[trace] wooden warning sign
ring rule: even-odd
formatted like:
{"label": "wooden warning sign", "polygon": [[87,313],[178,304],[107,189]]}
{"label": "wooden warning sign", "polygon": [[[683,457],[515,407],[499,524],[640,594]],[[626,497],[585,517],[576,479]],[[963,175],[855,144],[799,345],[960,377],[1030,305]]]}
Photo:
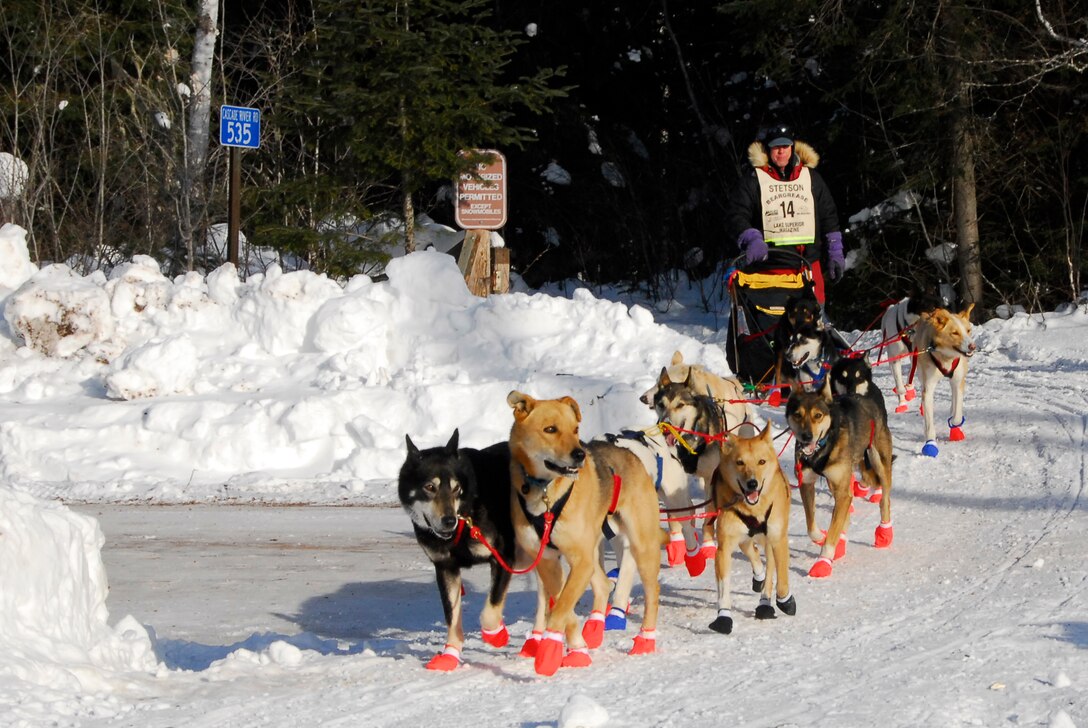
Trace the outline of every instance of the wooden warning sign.
{"label": "wooden warning sign", "polygon": [[[458,180],[455,210],[455,219],[458,226],[465,230],[495,230],[505,226],[507,218],[506,159],[500,152],[493,150],[475,150],[475,154],[486,155],[487,159],[476,165],[475,171],[461,174]],[[467,156],[467,152],[461,152],[461,156]]]}

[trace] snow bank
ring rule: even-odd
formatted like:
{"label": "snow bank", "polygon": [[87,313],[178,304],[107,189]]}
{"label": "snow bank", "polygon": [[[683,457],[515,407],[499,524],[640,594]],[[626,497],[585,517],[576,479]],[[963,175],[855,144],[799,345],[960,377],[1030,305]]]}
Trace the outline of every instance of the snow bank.
{"label": "snow bank", "polygon": [[108,587],[100,551],[104,539],[95,520],[74,513],[61,504],[47,502],[0,486],[0,646],[0,714],[18,700],[15,696],[33,687],[60,693],[90,693],[109,692],[112,678],[129,671],[153,672],[158,668],[147,631],[129,616],[121,620],[115,629],[108,628],[106,602]]}

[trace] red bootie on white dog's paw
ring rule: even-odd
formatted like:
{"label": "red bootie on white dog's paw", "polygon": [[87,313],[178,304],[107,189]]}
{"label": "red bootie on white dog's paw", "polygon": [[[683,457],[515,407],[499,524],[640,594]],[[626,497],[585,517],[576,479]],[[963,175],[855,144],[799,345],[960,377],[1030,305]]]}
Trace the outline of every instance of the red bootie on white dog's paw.
{"label": "red bootie on white dog's paw", "polygon": [[689,576],[694,577],[701,575],[705,569],[707,560],[701,549],[697,549],[691,554],[685,554],[684,560]]}
{"label": "red bootie on white dog's paw", "polygon": [[527,639],[520,651],[519,656],[527,658],[535,658],[539,648],[540,641],[542,637],[542,632],[534,630]]}
{"label": "red bootie on white dog's paw", "polygon": [[776,408],[781,406],[783,397],[781,391],[776,389],[771,393],[767,399],[767,404],[771,407]]}
{"label": "red bootie on white dog's paw", "polygon": [[877,527],[875,532],[874,545],[875,548],[887,548],[891,546],[893,541],[893,528],[891,522],[883,523],[882,521]]}
{"label": "red bootie on white dog's paw", "polygon": [[633,645],[628,655],[634,655],[650,654],[656,651],[656,630],[642,630],[639,635],[635,636],[633,641]]}
{"label": "red bootie on white dog's paw", "polygon": [[684,537],[682,533],[672,533],[670,537],[669,541],[666,547],[667,561],[670,567],[677,566],[684,562],[686,549]]}
{"label": "red bootie on white dog's paw", "polygon": [[953,425],[950,417],[948,423],[950,429],[950,433],[949,437],[950,441],[963,441],[965,438],[962,428],[965,422],[965,418],[961,418],[959,425]]}
{"label": "red bootie on white dog's paw", "polygon": [[544,632],[535,657],[534,670],[539,674],[547,676],[555,675],[562,663],[564,656],[564,643],[562,633],[548,630]]}
{"label": "red bootie on white dog's paw", "polygon": [[599,648],[603,641],[603,636],[605,629],[605,616],[603,612],[595,610],[592,611],[583,627],[582,636],[588,648],[593,649]]}
{"label": "red bootie on white dog's paw", "polygon": [[499,627],[493,630],[489,630],[481,628],[481,634],[483,641],[495,648],[501,648],[506,646],[509,641],[509,633],[505,623],[500,623]]}
{"label": "red bootie on white dog's paw", "polygon": [[807,575],[814,578],[823,578],[830,577],[832,573],[832,561],[826,558],[820,557],[813,565]]}
{"label": "red bootie on white dog's paw", "polygon": [[437,671],[452,671],[461,665],[460,650],[447,644],[443,651],[430,660],[425,669]]}
{"label": "red bootie on white dog's paw", "polygon": [[706,560],[712,560],[715,558],[718,546],[716,541],[710,540],[711,541],[704,542],[700,549],[700,555]]}

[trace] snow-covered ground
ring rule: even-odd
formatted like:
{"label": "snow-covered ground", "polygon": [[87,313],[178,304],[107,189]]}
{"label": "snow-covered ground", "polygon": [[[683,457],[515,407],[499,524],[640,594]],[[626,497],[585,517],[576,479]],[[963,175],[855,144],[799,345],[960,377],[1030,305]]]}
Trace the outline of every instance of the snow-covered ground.
{"label": "snow-covered ground", "polygon": [[[609,291],[561,296],[521,292],[479,300],[466,293],[452,258],[432,251],[393,260],[386,284],[358,278],[343,287],[310,273],[270,272],[241,281],[230,268],[168,281],[149,258],[84,279],[57,265],[40,271],[29,263],[19,228],[0,230],[0,566],[0,725],[119,726],[326,726],[452,724],[491,726],[665,726],[727,723],[757,726],[1071,726],[1088,724],[1088,632],[1085,482],[1088,470],[1088,313],[1082,308],[983,323],[968,383],[966,442],[942,442],[938,459],[921,457],[922,427],[918,414],[893,416],[896,544],[885,552],[870,547],[877,507],[858,500],[847,555],[828,580],[804,576],[816,555],[795,505],[790,532],[796,616],[757,622],[746,575],[733,578],[736,630],[726,637],[706,628],[715,615],[712,572],[692,580],[683,568],[664,570],[658,654],[627,657],[642,605],[637,596],[628,633],[609,632],[591,667],[541,679],[517,653],[532,616],[531,577],[515,577],[506,615],[514,639],[497,651],[479,641],[477,620],[487,573],[468,572],[466,665],[450,675],[423,670],[446,634],[431,569],[396,502],[394,479],[404,455],[405,432],[420,446],[443,445],[455,427],[468,447],[505,439],[512,419],[504,397],[513,388],[544,398],[569,393],[583,405],[585,436],[653,423],[652,413],[636,400],[674,351],[727,373],[717,319],[698,310],[694,288],[681,285],[668,310],[632,304]],[[819,516],[826,525],[830,498],[821,491]],[[890,394],[888,367],[877,368],[878,380]],[[781,410],[760,411],[781,429]],[[949,392],[940,390],[941,422]]]}

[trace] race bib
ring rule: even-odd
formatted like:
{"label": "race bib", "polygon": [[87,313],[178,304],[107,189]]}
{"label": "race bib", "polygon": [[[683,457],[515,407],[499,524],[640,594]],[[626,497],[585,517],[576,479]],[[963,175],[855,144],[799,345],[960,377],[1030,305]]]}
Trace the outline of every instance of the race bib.
{"label": "race bib", "polygon": [[797,180],[785,181],[776,179],[760,168],[755,169],[760,188],[764,239],[769,244],[781,246],[809,245],[815,243],[816,224],[815,207],[812,195],[810,171],[803,167]]}

